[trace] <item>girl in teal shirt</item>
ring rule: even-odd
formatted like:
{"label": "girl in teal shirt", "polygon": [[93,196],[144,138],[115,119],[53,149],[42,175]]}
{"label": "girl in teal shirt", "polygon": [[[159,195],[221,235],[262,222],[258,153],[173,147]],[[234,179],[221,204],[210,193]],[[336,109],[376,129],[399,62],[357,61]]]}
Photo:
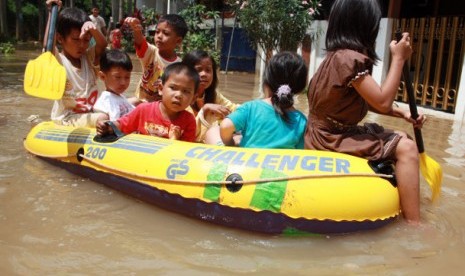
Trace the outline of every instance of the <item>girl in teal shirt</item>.
{"label": "girl in teal shirt", "polygon": [[247,102],[239,107],[222,121],[219,128],[211,129],[207,134],[206,143],[223,144],[230,146],[235,144],[234,139],[235,133],[240,132],[243,136],[238,146],[250,148],[297,148],[302,149],[304,146],[303,137],[307,121],[305,115],[294,108],[294,95],[301,92],[305,89],[307,77],[307,68],[302,58],[297,54],[290,52],[281,52],[271,58],[265,72],[263,86],[266,98]]}

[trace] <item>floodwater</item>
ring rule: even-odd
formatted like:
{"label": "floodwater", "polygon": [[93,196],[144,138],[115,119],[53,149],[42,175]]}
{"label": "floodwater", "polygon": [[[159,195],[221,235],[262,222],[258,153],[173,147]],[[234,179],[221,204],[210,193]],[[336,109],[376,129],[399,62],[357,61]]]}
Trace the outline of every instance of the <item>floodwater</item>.
{"label": "floodwater", "polygon": [[[431,203],[429,186],[422,179],[421,188],[421,205],[422,225],[417,227],[408,226],[400,219],[379,230],[335,236],[307,237],[291,237],[269,236],[219,226],[179,215],[139,201],[97,183],[78,177],[38,159],[25,151],[22,142],[30,127],[26,119],[31,113],[47,120],[52,105],[50,101],[28,96],[23,92],[22,81],[26,60],[35,58],[40,51],[19,51],[13,56],[0,56],[0,275],[66,275],[226,275],[237,274],[302,275],[459,275],[465,267],[463,259],[465,252],[465,174],[465,123],[457,122],[440,113],[430,112],[423,132],[427,154],[441,164],[444,172],[442,196],[437,203]],[[258,96],[258,79],[249,74],[234,73],[220,76],[220,90],[233,101],[242,102]],[[409,125],[400,120],[370,114],[367,120],[375,120],[389,127],[405,130],[412,133]],[[297,106],[306,113],[306,98],[299,97]],[[135,67],[134,82],[140,77],[140,68]]]}

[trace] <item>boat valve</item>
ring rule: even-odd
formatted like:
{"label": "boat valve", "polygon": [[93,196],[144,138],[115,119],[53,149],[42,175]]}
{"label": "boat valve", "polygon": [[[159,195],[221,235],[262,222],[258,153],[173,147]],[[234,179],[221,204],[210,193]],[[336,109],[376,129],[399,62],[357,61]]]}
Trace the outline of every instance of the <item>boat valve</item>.
{"label": "boat valve", "polygon": [[244,180],[243,179],[240,174],[234,173],[233,173],[226,178],[226,181],[230,181],[232,183],[230,184],[226,184],[226,186],[227,190],[233,193],[237,192],[242,188],[243,184],[239,184],[236,182]]}
{"label": "boat valve", "polygon": [[77,160],[80,162],[82,162],[83,158],[84,157],[82,157],[85,153],[84,149],[82,147],[80,148],[79,148],[76,154]]}

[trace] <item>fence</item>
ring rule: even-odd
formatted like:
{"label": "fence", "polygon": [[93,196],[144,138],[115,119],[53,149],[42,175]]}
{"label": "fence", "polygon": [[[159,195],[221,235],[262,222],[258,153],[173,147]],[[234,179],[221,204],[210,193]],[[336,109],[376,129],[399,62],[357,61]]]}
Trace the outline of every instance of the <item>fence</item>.
{"label": "fence", "polygon": [[[419,18],[399,19],[394,21],[392,38],[394,36],[395,31],[399,29],[410,33],[413,42],[413,54],[409,61],[409,65],[412,83],[414,87],[416,103],[423,106],[429,107],[451,113],[455,112],[457,98],[461,72],[464,59],[465,47],[464,35],[465,31],[465,17],[442,17],[438,18]],[[405,84],[402,81],[396,100],[407,102],[407,97]]]}

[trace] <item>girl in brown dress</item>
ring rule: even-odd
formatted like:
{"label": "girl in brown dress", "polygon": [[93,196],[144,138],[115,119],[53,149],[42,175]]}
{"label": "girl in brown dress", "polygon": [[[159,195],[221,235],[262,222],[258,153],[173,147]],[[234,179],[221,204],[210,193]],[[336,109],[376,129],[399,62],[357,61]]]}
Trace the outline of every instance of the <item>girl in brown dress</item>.
{"label": "girl in brown dress", "polygon": [[426,116],[420,115],[417,120],[411,119],[410,112],[401,109],[393,104],[400,82],[401,74],[404,63],[410,56],[412,52],[408,33],[404,33],[400,42],[392,41],[390,47],[392,58],[389,71],[382,85],[378,85],[371,76],[373,64],[379,59],[375,51],[375,44],[381,17],[381,10],[376,0],[336,0],[330,12],[326,41],[327,55],[310,82],[308,96],[309,114],[305,139],[305,147],[309,149],[337,151],[365,158],[369,160],[395,160],[395,171],[403,216],[409,222],[416,224],[420,222],[419,197],[419,162],[418,151],[414,142],[404,132],[388,130],[375,123],[358,124],[365,116],[369,110],[382,114],[403,118],[412,123],[417,127],[422,127]]}

